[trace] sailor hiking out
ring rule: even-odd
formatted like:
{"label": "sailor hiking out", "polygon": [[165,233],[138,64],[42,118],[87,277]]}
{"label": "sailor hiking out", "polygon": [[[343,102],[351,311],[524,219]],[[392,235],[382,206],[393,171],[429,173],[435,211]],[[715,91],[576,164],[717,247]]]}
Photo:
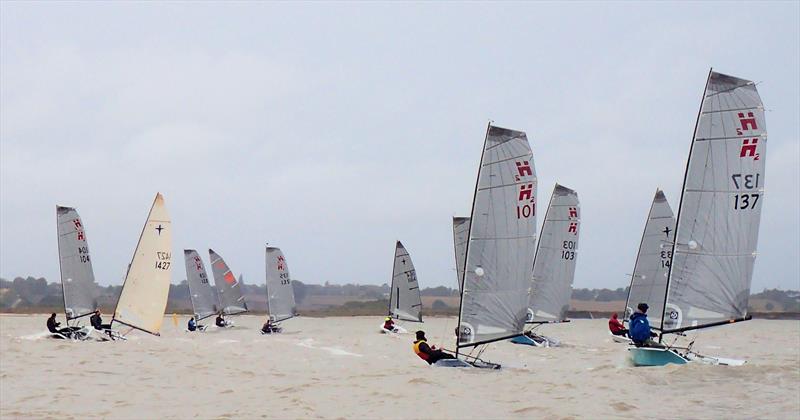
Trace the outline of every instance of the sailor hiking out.
{"label": "sailor hiking out", "polygon": [[646,303],[639,303],[637,307],[637,311],[631,315],[629,335],[632,340],[637,347],[662,347],[659,343],[650,339],[656,334],[651,332],[649,322],[646,313],[649,307]]}
{"label": "sailor hiking out", "polygon": [[628,331],[620,321],[619,321],[617,313],[613,313],[611,317],[608,322],[609,329],[612,334],[618,336],[626,336],[628,333]]}
{"label": "sailor hiking out", "polygon": [[430,366],[439,360],[446,359],[455,359],[455,356],[438,349],[434,346],[430,346],[427,344],[427,340],[425,336],[425,332],[420,330],[416,332],[416,340],[413,344],[413,349],[417,356],[426,361]]}

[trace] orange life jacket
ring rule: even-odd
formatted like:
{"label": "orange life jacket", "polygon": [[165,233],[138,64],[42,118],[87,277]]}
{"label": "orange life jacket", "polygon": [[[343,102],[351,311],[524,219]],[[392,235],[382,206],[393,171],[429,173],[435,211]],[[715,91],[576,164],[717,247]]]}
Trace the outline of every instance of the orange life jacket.
{"label": "orange life jacket", "polygon": [[418,340],[420,341],[415,341],[413,345],[413,349],[417,356],[426,361],[428,360],[429,356],[429,355],[425,353],[420,350],[420,346],[422,343],[426,343],[426,340]]}

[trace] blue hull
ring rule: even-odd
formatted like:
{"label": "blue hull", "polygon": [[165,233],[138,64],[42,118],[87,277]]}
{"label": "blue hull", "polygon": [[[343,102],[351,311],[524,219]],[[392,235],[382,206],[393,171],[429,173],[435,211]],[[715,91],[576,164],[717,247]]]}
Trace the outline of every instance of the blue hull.
{"label": "blue hull", "polygon": [[521,335],[510,339],[511,342],[515,344],[520,344],[534,346],[540,346],[534,340],[529,337],[524,335]]}
{"label": "blue hull", "polygon": [[663,366],[669,364],[685,364],[689,361],[672,350],[658,348],[630,347],[628,350],[631,356],[632,361],[635,366]]}

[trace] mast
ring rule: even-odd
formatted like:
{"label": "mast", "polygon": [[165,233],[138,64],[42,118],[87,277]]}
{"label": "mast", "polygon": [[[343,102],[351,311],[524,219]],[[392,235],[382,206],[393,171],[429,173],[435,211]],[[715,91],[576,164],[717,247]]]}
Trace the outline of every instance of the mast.
{"label": "mast", "polygon": [[[540,229],[539,237],[536,242],[536,248],[533,261],[531,268],[531,294],[529,298],[532,300],[535,287],[534,268],[535,268],[536,260],[538,256],[544,230],[547,219],[552,203],[555,191],[551,196],[545,213],[542,225]],[[531,322],[533,322],[535,317],[535,313],[532,307],[528,307],[531,315]],[[559,186],[556,182],[556,188]]]}
{"label": "mast", "polygon": [[664,307],[661,316],[661,326],[659,336],[659,343],[661,343],[664,335],[664,323],[666,316],[667,305],[671,281],[672,281],[672,272],[674,264],[675,251],[677,244],[677,236],[680,229],[681,213],[685,194],[687,179],[691,161],[692,152],[695,144],[695,140],[706,97],[708,86],[714,69],[710,67],[697,116],[696,122],[686,166],[676,218],[675,233],[671,251],[673,258],[668,269],[664,300]]}
{"label": "mast", "polygon": [[390,292],[388,304],[388,316],[393,318],[392,311],[392,299],[395,287],[394,280],[396,274],[395,269],[395,265],[394,261],[396,258],[397,247],[399,246],[400,241],[396,239],[396,246],[392,261],[393,261],[392,267],[393,267],[392,271],[392,275],[389,287],[390,288]]}
{"label": "mast", "polygon": [[459,339],[461,332],[461,321],[463,306],[464,291],[466,287],[465,281],[467,266],[466,264],[472,235],[472,230],[474,227],[474,222],[475,201],[478,191],[482,166],[488,140],[489,131],[491,127],[491,120],[487,124],[486,132],[477,174],[470,215],[470,228],[467,236],[467,240],[465,246],[465,253],[464,276],[460,290],[459,303],[459,314],[457,324],[455,342],[455,354],[457,359],[459,352]]}
{"label": "mast", "polygon": [[62,287],[62,299],[64,303],[65,318],[68,326],[68,322],[70,319],[69,315],[67,311],[67,294],[66,290],[64,286],[63,263],[61,258],[62,252],[61,248],[60,229],[60,221],[58,215],[60,206],[56,205],[57,225],[57,242],[59,258],[59,269]]}

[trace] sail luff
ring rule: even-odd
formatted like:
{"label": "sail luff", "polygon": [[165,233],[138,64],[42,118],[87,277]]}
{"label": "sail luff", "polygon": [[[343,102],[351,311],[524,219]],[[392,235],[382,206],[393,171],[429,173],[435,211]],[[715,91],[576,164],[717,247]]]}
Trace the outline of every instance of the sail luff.
{"label": "sail luff", "polygon": [[678,214],[662,327],[662,331],[674,331],[692,327],[701,327],[737,319],[746,319],[762,209],[764,199],[765,165],[767,142],[764,108],[755,85],[751,81],[711,71],[708,79],[690,151]]}
{"label": "sail luff", "polygon": [[453,217],[453,228],[454,246],[457,280],[459,290],[463,289],[464,272],[466,261],[466,251],[465,249],[468,239],[470,224],[470,219],[467,217]]}

